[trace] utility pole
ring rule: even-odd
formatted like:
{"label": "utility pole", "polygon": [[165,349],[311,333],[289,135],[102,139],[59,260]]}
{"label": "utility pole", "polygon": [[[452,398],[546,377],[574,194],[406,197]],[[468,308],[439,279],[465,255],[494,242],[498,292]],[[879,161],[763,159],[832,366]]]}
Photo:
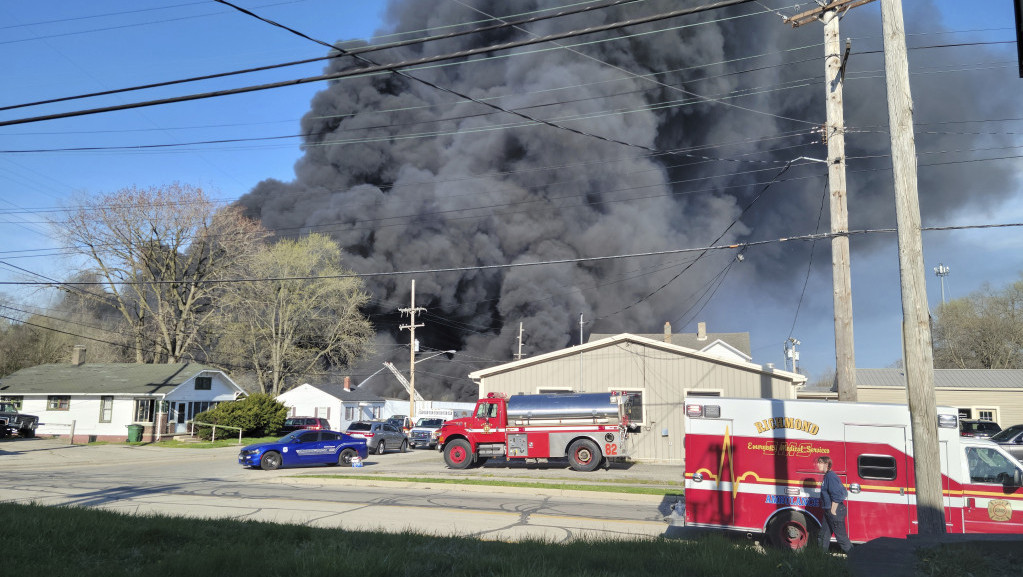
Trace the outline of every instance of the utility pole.
{"label": "utility pole", "polygon": [[583,332],[584,326],[583,313],[580,313],[579,327],[580,343],[578,344],[582,345],[583,343]]}
{"label": "utility pole", "polygon": [[848,222],[843,87],[847,61],[851,48],[848,40],[843,54],[841,47],[839,25],[841,18],[847,10],[873,0],[836,0],[814,9],[786,19],[794,28],[820,18],[824,25],[826,110],[827,120],[822,133],[828,152],[832,262],[833,282],[833,296],[837,389],[839,401],[857,401],[855,363]]}
{"label": "utility pole", "polygon": [[945,294],[945,278],[950,272],[950,268],[946,266],[939,262],[939,265],[933,269],[935,273],[939,277],[941,288],[941,302],[943,306],[946,303]]}
{"label": "utility pole", "polygon": [[936,404],[934,390],[932,344],[926,294],[917,177],[917,165],[902,0],[881,0],[885,70],[896,205],[898,244],[903,312],[903,340],[905,368],[915,467],[918,532],[922,535],[937,535],[946,533],[945,517],[942,496]]}
{"label": "utility pole", "polygon": [[[792,372],[798,374],[798,369],[797,367],[799,359],[799,353],[796,348],[796,347],[802,343],[797,339],[789,337],[785,344],[785,355],[786,359],[791,359],[792,363]],[[787,362],[786,367],[787,369]]]}
{"label": "utility pole", "polygon": [[516,355],[516,360],[521,360],[522,356],[523,332],[523,323],[520,321],[520,325],[518,337],[518,351]]}
{"label": "utility pole", "polygon": [[415,358],[416,348],[415,329],[424,326],[423,324],[416,324],[415,317],[418,312],[425,312],[425,308],[415,306],[415,280],[411,281],[411,307],[399,309],[402,314],[408,314],[411,322],[407,325],[400,325],[400,330],[410,329],[410,377],[409,381],[410,395],[410,401],[409,418],[414,424],[415,420]]}

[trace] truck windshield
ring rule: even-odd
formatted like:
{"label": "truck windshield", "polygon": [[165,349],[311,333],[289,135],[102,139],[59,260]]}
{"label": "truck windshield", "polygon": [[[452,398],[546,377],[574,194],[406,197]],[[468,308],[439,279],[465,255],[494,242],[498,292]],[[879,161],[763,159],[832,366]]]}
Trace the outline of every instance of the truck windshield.
{"label": "truck windshield", "polygon": [[440,427],[443,423],[443,419],[434,419],[424,418],[419,420],[417,427],[424,427],[422,428],[431,427]]}
{"label": "truck windshield", "polygon": [[970,474],[971,482],[982,483],[1004,483],[1012,480],[1016,467],[1013,462],[995,449],[980,447],[967,447],[966,452]]}

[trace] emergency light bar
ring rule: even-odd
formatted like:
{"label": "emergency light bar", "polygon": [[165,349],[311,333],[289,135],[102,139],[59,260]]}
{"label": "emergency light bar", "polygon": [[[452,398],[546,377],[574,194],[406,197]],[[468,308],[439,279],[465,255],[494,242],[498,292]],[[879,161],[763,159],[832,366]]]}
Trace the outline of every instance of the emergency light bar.
{"label": "emergency light bar", "polygon": [[719,405],[705,405],[692,404],[686,406],[686,416],[690,418],[720,418],[721,408]]}

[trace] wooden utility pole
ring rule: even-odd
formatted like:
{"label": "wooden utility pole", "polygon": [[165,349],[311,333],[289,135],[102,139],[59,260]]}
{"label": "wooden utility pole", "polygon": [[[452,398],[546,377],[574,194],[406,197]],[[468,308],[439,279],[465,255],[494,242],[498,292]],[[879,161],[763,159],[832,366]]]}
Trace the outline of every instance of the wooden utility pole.
{"label": "wooden utility pole", "polygon": [[410,387],[410,401],[409,418],[414,424],[415,420],[415,358],[416,348],[415,329],[424,325],[415,323],[415,317],[418,312],[425,312],[425,308],[415,306],[415,280],[412,280],[411,287],[411,307],[399,309],[400,313],[410,315],[410,323],[407,325],[400,325],[400,330],[410,329],[410,377],[409,381]]}
{"label": "wooden utility pole", "polygon": [[840,40],[839,21],[845,11],[873,0],[836,0],[818,8],[804,12],[785,20],[795,27],[820,19],[824,25],[826,110],[827,120],[822,133],[828,152],[832,262],[834,323],[836,360],[836,379],[839,401],[857,401],[855,362],[848,221],[843,90],[846,65],[850,50],[848,42],[843,53]]}
{"label": "wooden utility pole", "polygon": [[881,0],[884,56],[895,194],[903,313],[903,339],[905,368],[912,433],[915,470],[918,531],[921,535],[944,534],[946,529],[942,494],[936,404],[934,391],[932,345],[926,296],[917,177],[917,165],[903,13],[901,0]]}

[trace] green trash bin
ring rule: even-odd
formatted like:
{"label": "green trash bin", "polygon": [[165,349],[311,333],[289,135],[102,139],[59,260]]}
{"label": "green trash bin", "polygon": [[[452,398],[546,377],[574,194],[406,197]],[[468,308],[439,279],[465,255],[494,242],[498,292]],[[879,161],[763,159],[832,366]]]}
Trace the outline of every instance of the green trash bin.
{"label": "green trash bin", "polygon": [[134,425],[128,425],[128,442],[134,443],[135,442],[141,442],[144,430],[144,426],[140,425],[132,424]]}

